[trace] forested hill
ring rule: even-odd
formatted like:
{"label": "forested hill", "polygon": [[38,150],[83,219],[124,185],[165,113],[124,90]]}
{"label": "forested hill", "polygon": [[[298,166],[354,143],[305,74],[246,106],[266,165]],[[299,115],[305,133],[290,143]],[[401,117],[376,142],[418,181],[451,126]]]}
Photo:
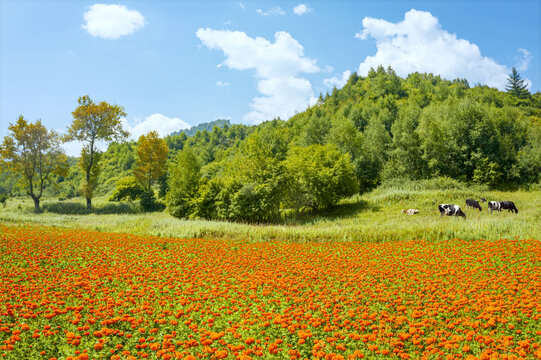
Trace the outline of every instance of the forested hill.
{"label": "forested hill", "polygon": [[414,73],[404,79],[396,75],[393,69],[380,67],[362,78],[353,73],[342,89],[333,89],[332,93],[320,96],[317,104],[285,121],[275,119],[253,128],[244,129],[246,138],[238,137],[235,146],[222,140],[230,137],[229,133],[215,128],[212,133],[201,136],[195,144],[186,147],[171,165],[167,200],[170,211],[176,216],[214,218],[232,220],[265,221],[276,216],[284,209],[296,210],[325,208],[357,191],[363,192],[372,189],[388,178],[421,179],[445,176],[468,183],[484,184],[494,188],[523,186],[539,183],[541,174],[541,93],[531,94],[510,84],[508,93],[484,86],[470,87],[467,81],[459,79],[451,81],[429,74]]}
{"label": "forested hill", "polygon": [[187,137],[193,136],[199,131],[204,131],[202,130],[211,131],[216,126],[220,128],[224,128],[226,126],[231,126],[230,120],[224,119],[217,119],[217,120],[205,123],[202,123],[195,126],[190,127],[189,129],[181,130],[171,133],[170,136],[180,135],[181,133],[185,133]]}
{"label": "forested hill", "polygon": [[[470,87],[467,81],[459,79],[451,81],[429,74],[414,73],[405,78],[398,77],[393,70],[381,67],[364,77],[353,74],[342,88],[320,96],[316,104],[286,120],[275,119],[256,126],[232,125],[226,120],[209,130],[204,129],[189,137],[185,131],[165,138],[170,150],[167,174],[161,181],[161,195],[165,195],[171,209],[176,208],[179,216],[233,219],[266,220],[268,213],[276,214],[277,209],[289,208],[298,211],[304,208],[322,208],[336,203],[340,197],[372,189],[386,179],[400,178],[419,179],[446,176],[465,182],[483,184],[493,187],[516,187],[539,183],[541,174],[541,93],[506,92],[480,85]],[[111,144],[102,157],[97,195],[110,193],[119,179],[132,173],[135,143]],[[51,193],[63,197],[76,196],[81,172],[73,159],[67,179],[59,178],[57,189],[51,188]],[[241,214],[242,209],[251,209],[251,214]],[[175,204],[174,198],[182,198],[184,202]],[[0,180],[6,182],[4,175]]]}

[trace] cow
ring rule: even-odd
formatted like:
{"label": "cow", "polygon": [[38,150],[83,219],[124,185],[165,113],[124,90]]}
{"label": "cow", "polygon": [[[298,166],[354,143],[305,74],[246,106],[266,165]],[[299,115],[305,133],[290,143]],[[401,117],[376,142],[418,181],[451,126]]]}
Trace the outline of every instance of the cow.
{"label": "cow", "polygon": [[406,209],[402,210],[402,213],[407,213],[408,215],[412,215],[419,214],[419,210],[415,209],[411,209],[405,210]]}
{"label": "cow", "polygon": [[487,199],[485,198],[481,198],[481,200],[480,198],[481,202],[487,202]]}
{"label": "cow", "polygon": [[488,203],[488,207],[487,211],[490,211],[491,214],[494,210],[496,210],[501,212],[501,205],[499,201],[489,201]]}
{"label": "cow", "polygon": [[500,203],[499,201],[500,207],[500,211],[506,209],[511,212],[519,213],[518,212],[518,210],[515,205],[512,201],[501,201]]}
{"label": "cow", "polygon": [[473,207],[475,209],[479,209],[477,210],[482,211],[482,209],[478,201],[477,201],[473,199],[466,199],[466,201],[465,201],[468,208]]}
{"label": "cow", "polygon": [[466,219],[466,215],[461,209],[458,205],[452,204],[439,204],[438,208],[442,217],[443,215],[452,216],[460,216]]}

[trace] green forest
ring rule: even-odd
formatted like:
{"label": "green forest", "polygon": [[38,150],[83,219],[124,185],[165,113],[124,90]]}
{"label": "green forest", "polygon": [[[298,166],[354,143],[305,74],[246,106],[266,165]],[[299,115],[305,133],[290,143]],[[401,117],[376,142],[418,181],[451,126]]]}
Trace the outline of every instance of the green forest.
{"label": "green forest", "polygon": [[[50,185],[44,189],[44,196],[62,201],[78,196],[107,196],[112,201],[125,200],[140,201],[146,210],[165,210],[175,217],[193,219],[213,219],[257,223],[272,222],[282,217],[331,208],[344,198],[369,191],[387,181],[449,178],[463,183],[483,185],[493,189],[539,188],[541,173],[541,93],[528,93],[515,70],[510,76],[508,88],[505,92],[482,85],[471,86],[465,79],[447,80],[431,74],[412,73],[406,78],[399,78],[391,68],[372,69],[365,78],[353,73],[343,88],[319,96],[317,103],[287,120],[275,119],[253,126],[233,124],[226,120],[220,120],[169,135],[164,140],[167,146],[166,161],[155,182],[147,181],[151,190],[145,189],[134,175],[138,158],[138,143],[133,141],[112,141],[105,152],[93,154],[99,162],[94,174],[96,183],[93,193],[83,187],[85,158],[67,158],[67,170],[51,174]],[[0,174],[0,192],[5,197],[26,196],[28,186],[23,177],[5,167]]]}

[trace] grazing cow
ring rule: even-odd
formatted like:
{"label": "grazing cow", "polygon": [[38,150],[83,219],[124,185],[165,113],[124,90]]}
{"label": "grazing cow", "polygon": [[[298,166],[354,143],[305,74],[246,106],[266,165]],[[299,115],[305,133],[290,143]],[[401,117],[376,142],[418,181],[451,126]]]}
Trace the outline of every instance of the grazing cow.
{"label": "grazing cow", "polygon": [[488,203],[488,207],[487,211],[490,211],[491,214],[494,210],[496,210],[501,212],[501,205],[499,201],[489,201]]}
{"label": "grazing cow", "polygon": [[405,210],[406,209],[402,210],[402,213],[407,213],[408,215],[412,215],[419,214],[419,210],[415,209],[411,209]]}
{"label": "grazing cow", "polygon": [[500,203],[499,201],[500,207],[500,211],[504,209],[507,209],[508,211],[518,213],[518,210],[515,205],[512,201],[501,201]]}
{"label": "grazing cow", "polygon": [[438,208],[442,217],[443,215],[452,216],[460,216],[464,218],[465,220],[466,216],[466,215],[461,209],[458,205],[452,204],[440,204]]}
{"label": "grazing cow", "polygon": [[478,201],[477,201],[473,199],[466,199],[466,202],[465,200],[468,210],[471,206],[472,207],[479,210],[480,211],[482,211],[482,209]]}
{"label": "grazing cow", "polygon": [[487,202],[487,199],[485,198],[481,198],[481,200],[480,198],[481,202]]}

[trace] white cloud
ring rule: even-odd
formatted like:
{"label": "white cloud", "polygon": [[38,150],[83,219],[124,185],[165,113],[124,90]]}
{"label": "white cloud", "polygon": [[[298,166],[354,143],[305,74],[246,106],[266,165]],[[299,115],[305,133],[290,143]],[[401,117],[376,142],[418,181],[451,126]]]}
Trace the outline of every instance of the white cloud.
{"label": "white cloud", "polygon": [[478,46],[447,32],[441,28],[438,19],[428,12],[413,9],[405,13],[404,21],[392,23],[385,20],[366,17],[362,21],[364,29],[354,37],[364,40],[370,37],[376,39],[377,53],[373,56],[369,56],[359,65],[359,75],[365,76],[371,67],[376,68],[380,65],[392,67],[398,75],[405,76],[416,71],[438,74],[447,79],[466,78],[470,84],[480,83],[503,90],[509,70],[506,66],[496,63],[493,59],[482,56]]}
{"label": "white cloud", "polygon": [[239,2],[239,6],[242,7],[240,8],[244,10],[245,9],[245,5],[241,2]]}
{"label": "white cloud", "polygon": [[[73,157],[80,157],[82,148],[83,148],[83,142],[77,141],[70,141],[72,142],[67,142],[62,144],[61,146],[64,151],[65,151],[66,155]],[[100,151],[106,151],[107,149],[107,144],[104,142],[97,142],[96,144],[96,148]],[[59,131],[59,133],[63,133],[61,132]]]}
{"label": "white cloud", "polygon": [[340,88],[344,86],[347,82],[348,81],[351,74],[351,71],[347,70],[348,71],[344,71],[341,78],[337,76],[336,76],[329,78],[324,79],[323,82],[327,87],[332,87],[337,86],[335,87]]}
{"label": "white cloud", "polygon": [[330,74],[334,72],[334,68],[330,65],[325,65],[325,68],[324,66],[323,72],[328,73]]}
{"label": "white cloud", "polygon": [[529,51],[525,49],[521,48],[520,48],[517,50],[521,52],[523,56],[519,63],[517,65],[517,70],[521,71],[525,71],[528,69],[530,61],[531,61],[533,57]]}
{"label": "white cloud", "polygon": [[217,81],[216,84],[217,86],[222,87],[226,87],[230,85],[230,83],[228,82]]}
{"label": "white cloud", "polygon": [[129,131],[131,140],[137,140],[142,135],[152,131],[156,131],[162,137],[166,136],[173,132],[184,129],[187,129],[191,127],[189,124],[176,117],[170,118],[161,114],[157,113],[148,116],[142,121],[136,119],[136,124],[132,127],[125,118],[122,120],[123,126],[125,130]]}
{"label": "white cloud", "polygon": [[143,27],[145,23],[144,17],[137,11],[128,9],[123,5],[93,4],[84,14],[84,18],[85,22],[82,26],[90,35],[107,39],[118,39],[119,37],[131,34]]}
{"label": "white cloud", "polygon": [[256,13],[257,13],[262,16],[267,16],[282,15],[282,16],[286,14],[280,7],[275,7],[266,12],[260,9],[256,9]]}
{"label": "white cloud", "polygon": [[210,49],[222,50],[226,57],[225,61],[217,66],[226,66],[231,69],[243,70],[255,69],[255,76],[258,82],[257,88],[265,97],[255,97],[251,104],[253,111],[245,115],[244,120],[256,123],[279,116],[285,119],[309,105],[313,98],[313,92],[311,84],[308,80],[298,77],[299,72],[311,73],[320,72],[315,60],[305,57],[303,52],[303,48],[288,32],[276,32],[275,41],[271,42],[261,37],[251,38],[243,32],[206,29],[201,28],[196,33],[197,37]]}
{"label": "white cloud", "polygon": [[311,7],[310,9],[306,4],[300,4],[296,6],[293,9],[294,14],[301,16],[312,11]]}
{"label": "white cloud", "polygon": [[[137,141],[140,136],[151,131],[157,131],[160,137],[164,137],[176,131],[190,128],[192,126],[177,117],[169,118],[159,113],[148,116],[143,120],[139,118],[135,118],[135,126],[131,125],[125,117],[121,119],[123,129],[130,133],[129,139]],[[77,141],[71,141],[73,142],[64,143],[62,147],[68,156],[79,157],[84,143]],[[106,151],[108,145],[104,142],[98,142],[96,146],[99,151]],[[65,133],[65,131],[57,131],[61,134]]]}

